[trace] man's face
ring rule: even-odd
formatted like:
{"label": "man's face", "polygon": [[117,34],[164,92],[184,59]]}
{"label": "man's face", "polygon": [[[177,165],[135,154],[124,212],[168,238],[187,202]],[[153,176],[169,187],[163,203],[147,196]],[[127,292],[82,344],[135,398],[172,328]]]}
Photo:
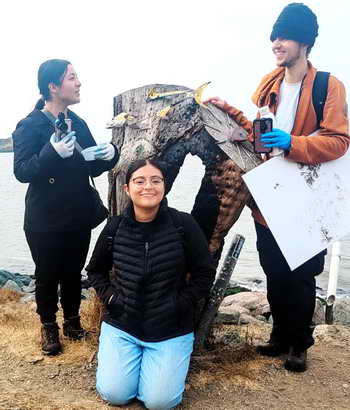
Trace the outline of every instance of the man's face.
{"label": "man's face", "polygon": [[273,41],[272,46],[272,50],[276,57],[276,62],[277,66],[290,68],[297,64],[301,60],[306,59],[306,54],[307,46],[303,44],[297,42],[293,40],[289,40],[281,38],[278,38]]}

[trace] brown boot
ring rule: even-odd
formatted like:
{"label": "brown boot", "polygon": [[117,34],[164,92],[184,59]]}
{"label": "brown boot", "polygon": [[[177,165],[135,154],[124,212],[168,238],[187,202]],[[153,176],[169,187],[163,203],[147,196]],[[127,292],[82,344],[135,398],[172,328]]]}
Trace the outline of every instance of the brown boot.
{"label": "brown boot", "polygon": [[285,369],[289,371],[298,372],[302,372],[306,371],[307,367],[307,351],[305,350],[299,350],[292,347],[291,347],[287,358],[284,365]]}
{"label": "brown boot", "polygon": [[80,340],[84,338],[88,335],[88,332],[84,330],[81,326],[80,321],[80,316],[75,316],[65,320],[63,324],[63,334],[67,337],[72,340]]}
{"label": "brown boot", "polygon": [[51,323],[46,323],[42,324],[41,331],[41,342],[42,352],[47,355],[57,355],[61,350],[61,345],[59,339],[59,328],[56,322]]}

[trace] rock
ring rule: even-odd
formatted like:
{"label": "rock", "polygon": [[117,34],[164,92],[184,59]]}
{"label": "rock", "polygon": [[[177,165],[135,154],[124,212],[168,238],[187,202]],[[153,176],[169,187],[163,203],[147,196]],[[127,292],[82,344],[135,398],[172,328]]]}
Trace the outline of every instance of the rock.
{"label": "rock", "polygon": [[[265,292],[253,291],[255,292],[243,292],[225,297],[219,309],[219,313],[217,319],[218,322],[223,323],[237,323],[237,317],[238,319],[238,323],[242,324],[251,323],[258,321],[273,323],[270,308]],[[315,325],[319,325],[325,323],[325,311],[324,306],[321,300],[317,298],[316,300],[314,316],[313,317],[313,321]],[[347,309],[344,305],[340,305],[339,310],[350,312],[350,299],[348,299],[349,304]],[[350,323],[350,314],[348,314],[348,319]],[[341,323],[345,324],[343,318]]]}
{"label": "rock", "polygon": [[36,356],[27,356],[23,359],[28,363],[33,364],[35,364],[43,360],[44,360],[44,356],[40,355],[40,356],[38,355]]}
{"label": "rock", "polygon": [[217,315],[215,320],[217,323],[230,324],[237,324],[239,323],[239,319],[241,314],[239,310],[231,309],[231,307],[225,307],[221,308],[220,306],[220,308]]}
{"label": "rock", "polygon": [[338,324],[341,324],[346,326],[350,326],[350,298],[344,298],[340,299],[336,299],[333,310],[334,318],[334,322]]}
{"label": "rock", "polygon": [[12,138],[6,138],[8,139],[0,138],[0,152],[13,152],[13,145]]}
{"label": "rock", "polygon": [[28,285],[23,287],[23,291],[26,293],[31,293],[35,292],[35,279],[32,279]]}
{"label": "rock", "polygon": [[260,321],[267,322],[268,320],[268,318],[266,316],[262,315],[258,315],[254,318]]}
{"label": "rock", "polygon": [[317,298],[316,300],[315,309],[312,321],[316,325],[324,324],[325,322],[325,309],[323,303]]}
{"label": "rock", "polygon": [[35,295],[33,294],[26,294],[22,296],[20,300],[21,303],[25,303],[33,301],[35,301]]}
{"label": "rock", "polygon": [[0,288],[4,286],[8,280],[10,280],[16,283],[22,289],[23,286],[28,286],[31,280],[31,277],[27,275],[23,275],[18,273],[12,273],[5,270],[0,270]]}
{"label": "rock", "polygon": [[239,324],[243,325],[244,324],[256,323],[260,322],[259,320],[252,316],[247,314],[241,314],[239,318]]}
{"label": "rock", "polygon": [[259,292],[255,291],[253,292],[243,292],[233,295],[231,295],[225,298],[220,306],[226,307],[232,305],[237,305],[244,308],[248,310],[250,315],[254,317],[260,315],[264,315],[271,311],[267,300],[265,292]]}
{"label": "rock", "polygon": [[2,288],[4,289],[8,289],[14,291],[18,293],[22,293],[22,289],[21,288],[16,282],[12,280],[8,280],[4,285]]}
{"label": "rock", "polygon": [[91,298],[91,292],[87,289],[82,289],[81,294],[81,298],[83,299],[87,299]]}

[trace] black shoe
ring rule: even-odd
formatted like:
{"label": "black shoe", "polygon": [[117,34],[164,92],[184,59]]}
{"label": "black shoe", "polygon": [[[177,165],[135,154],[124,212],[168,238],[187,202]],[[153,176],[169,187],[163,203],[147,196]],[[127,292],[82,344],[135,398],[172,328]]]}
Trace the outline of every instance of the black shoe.
{"label": "black shoe", "polygon": [[270,343],[270,342],[263,345],[258,345],[256,348],[256,352],[260,355],[271,357],[276,357],[280,355],[288,353],[289,349],[289,347],[287,347],[278,343]]}
{"label": "black shoe", "polygon": [[47,355],[57,355],[61,350],[61,345],[59,339],[59,328],[56,322],[51,323],[44,323],[41,328],[41,342],[42,352]]}
{"label": "black shoe", "polygon": [[64,336],[65,336],[72,340],[80,340],[86,338],[88,334],[88,332],[84,330],[81,326],[80,321],[80,316],[75,316],[65,320],[63,324],[63,332]]}
{"label": "black shoe", "polygon": [[289,371],[298,372],[302,372],[306,371],[307,367],[307,351],[305,350],[298,350],[292,347],[291,347],[287,358],[284,365],[285,369]]}

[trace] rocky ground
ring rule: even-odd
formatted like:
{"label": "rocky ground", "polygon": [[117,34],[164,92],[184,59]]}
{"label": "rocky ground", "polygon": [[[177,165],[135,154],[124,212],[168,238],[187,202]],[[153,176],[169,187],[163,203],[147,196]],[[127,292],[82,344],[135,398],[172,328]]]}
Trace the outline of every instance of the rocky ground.
{"label": "rocky ground", "polygon": [[[217,325],[215,332],[215,342],[211,350],[200,356],[193,357],[183,402],[180,409],[282,409],[350,409],[350,328],[338,325],[320,325],[315,329],[317,344],[309,350],[309,370],[302,374],[293,374],[283,369],[283,358],[275,359],[267,359],[256,356],[253,345],[266,338],[271,325],[260,321],[244,325]],[[97,334],[93,332],[90,340],[83,342],[71,342],[63,338],[64,353],[58,356],[49,358],[41,355],[39,345],[39,326],[33,302],[20,303],[18,295],[10,290],[0,290],[0,409],[13,410],[70,409],[106,409],[111,408],[97,396],[94,386],[94,379],[96,362],[95,357],[97,342]],[[94,332],[96,326],[98,311],[93,300],[83,301],[82,316],[85,326]],[[141,403],[133,403],[123,409],[143,409]]]}

